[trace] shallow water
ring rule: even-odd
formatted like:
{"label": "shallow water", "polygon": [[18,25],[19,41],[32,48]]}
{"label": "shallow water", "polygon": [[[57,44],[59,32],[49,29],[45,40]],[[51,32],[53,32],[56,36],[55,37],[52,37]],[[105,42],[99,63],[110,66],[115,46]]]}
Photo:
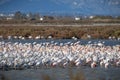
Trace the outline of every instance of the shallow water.
{"label": "shallow water", "polygon": [[107,69],[101,68],[98,67],[93,69],[89,67],[85,67],[79,68],[75,67],[69,68],[63,68],[57,67],[59,68],[50,68],[44,69],[46,68],[42,69],[33,69],[23,70],[19,70],[3,71],[4,72],[0,71],[0,74],[4,74],[6,78],[6,80],[42,80],[46,79],[45,77],[49,78],[51,80],[71,80],[70,78],[72,77],[71,74],[74,75],[79,75],[81,78],[81,76],[85,76],[85,80],[120,80],[120,68],[111,68]]}
{"label": "shallow water", "polygon": [[34,43],[32,42],[41,43],[54,41],[55,44],[56,42],[58,46],[60,43],[65,43],[70,42],[74,43],[75,42],[80,41],[80,44],[84,45],[88,44],[89,41],[91,41],[90,45],[91,44],[92,44],[100,42],[104,42],[104,45],[109,46],[120,45],[120,40],[112,40],[102,39],[104,40],[96,39],[83,40],[79,39],[78,40],[68,39],[41,39],[37,40],[31,39],[22,40],[18,39],[13,39],[9,40],[0,40],[1,41],[9,42],[16,43],[14,42],[28,43]]}

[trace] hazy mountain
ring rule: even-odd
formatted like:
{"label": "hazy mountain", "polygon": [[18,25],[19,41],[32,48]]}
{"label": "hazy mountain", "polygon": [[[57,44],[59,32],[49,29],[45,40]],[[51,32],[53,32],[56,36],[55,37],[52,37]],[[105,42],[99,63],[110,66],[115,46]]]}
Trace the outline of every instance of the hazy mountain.
{"label": "hazy mountain", "polygon": [[57,13],[61,14],[64,13],[75,14],[92,15],[96,14],[105,15],[120,15],[120,0],[0,0],[0,12],[14,12],[18,11],[27,12],[33,12],[50,13]]}

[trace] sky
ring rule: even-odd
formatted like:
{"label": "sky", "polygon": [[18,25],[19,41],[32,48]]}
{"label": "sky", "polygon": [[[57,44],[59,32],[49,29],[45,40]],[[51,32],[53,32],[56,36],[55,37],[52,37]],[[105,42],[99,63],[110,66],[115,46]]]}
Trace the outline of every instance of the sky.
{"label": "sky", "polygon": [[60,14],[64,13],[75,14],[92,15],[120,15],[120,0],[0,0],[0,13],[10,13],[18,11],[25,12],[31,12],[48,13],[56,13]]}

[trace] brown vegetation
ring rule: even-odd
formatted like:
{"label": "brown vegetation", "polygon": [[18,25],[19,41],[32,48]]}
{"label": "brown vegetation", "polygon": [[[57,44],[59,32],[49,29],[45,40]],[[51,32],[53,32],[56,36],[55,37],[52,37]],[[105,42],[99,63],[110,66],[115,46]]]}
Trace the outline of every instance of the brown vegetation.
{"label": "brown vegetation", "polygon": [[35,37],[39,35],[42,36],[44,36],[46,39],[48,36],[52,36],[55,39],[69,39],[74,36],[80,39],[87,39],[87,35],[91,35],[92,39],[106,39],[110,36],[120,37],[120,26],[95,26],[97,27],[93,26],[95,27],[90,26],[76,27],[71,26],[67,27],[62,26],[60,27],[52,26],[54,27],[50,26],[45,26],[47,27],[43,26],[1,26],[0,29],[0,35],[4,36],[4,38],[7,38],[7,36],[22,36],[28,38],[26,37],[31,36]]}

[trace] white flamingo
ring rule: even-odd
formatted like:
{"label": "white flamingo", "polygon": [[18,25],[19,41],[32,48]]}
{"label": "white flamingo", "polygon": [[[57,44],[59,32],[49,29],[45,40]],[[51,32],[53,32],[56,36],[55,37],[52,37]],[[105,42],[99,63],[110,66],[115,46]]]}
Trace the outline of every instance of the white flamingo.
{"label": "white flamingo", "polygon": [[93,68],[97,67],[97,63],[96,62],[92,62],[91,64],[91,68]]}

